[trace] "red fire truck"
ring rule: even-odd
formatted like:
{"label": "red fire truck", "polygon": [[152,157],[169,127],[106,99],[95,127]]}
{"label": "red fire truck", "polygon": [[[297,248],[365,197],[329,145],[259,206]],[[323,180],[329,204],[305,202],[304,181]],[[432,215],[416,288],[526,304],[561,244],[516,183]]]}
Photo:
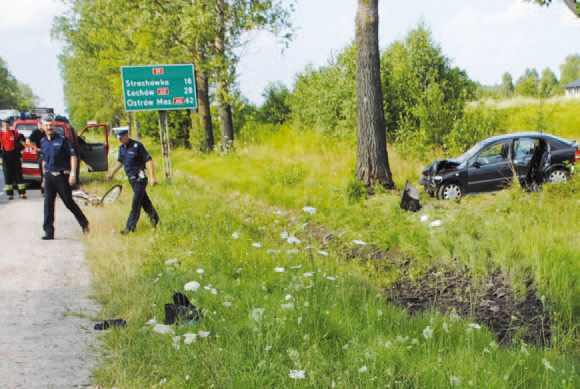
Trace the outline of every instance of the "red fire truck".
{"label": "red fire truck", "polygon": [[[108,139],[108,128],[107,124],[88,124],[79,135],[77,134],[76,129],[72,126],[67,118],[62,116],[55,116],[55,132],[66,136],[69,140],[79,156],[79,160],[84,161],[88,168],[89,172],[108,171],[108,154],[109,150]],[[42,180],[38,163],[38,154],[35,145],[33,144],[27,146],[22,152],[22,167],[24,179],[31,181],[41,182]],[[24,135],[28,139],[33,131],[39,127],[40,117],[34,114],[21,114],[21,118],[13,122],[13,129]],[[86,142],[84,135],[88,129],[94,130],[93,133],[97,133],[99,137],[104,133],[104,142]],[[77,177],[80,177],[80,162],[77,166]]]}

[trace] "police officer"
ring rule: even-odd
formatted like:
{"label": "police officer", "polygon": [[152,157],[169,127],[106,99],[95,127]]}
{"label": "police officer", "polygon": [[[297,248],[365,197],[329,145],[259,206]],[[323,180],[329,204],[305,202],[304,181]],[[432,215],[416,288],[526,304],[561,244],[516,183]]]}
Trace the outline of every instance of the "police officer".
{"label": "police officer", "polygon": [[154,227],[156,227],[160,218],[146,192],[146,188],[148,180],[145,170],[145,164],[149,167],[151,178],[151,185],[156,186],[153,159],[141,143],[129,137],[129,127],[120,127],[114,130],[120,142],[118,161],[116,165],[108,175],[108,179],[111,180],[117,172],[123,166],[134,192],[132,203],[132,208],[124,230],[120,231],[123,235],[134,231],[140,216],[141,207],[147,213]]}
{"label": "police officer", "polygon": [[25,141],[25,137],[17,131],[10,128],[11,124],[7,118],[2,121],[2,126],[0,134],[0,149],[2,156],[4,176],[5,178],[5,189],[8,200],[12,200],[14,195],[14,185],[17,185],[20,198],[26,199],[26,186],[24,182],[22,172],[21,151],[23,147],[21,142]]}
{"label": "police officer", "polygon": [[82,211],[73,199],[71,186],[76,185],[76,170],[78,159],[74,149],[66,137],[55,132],[54,121],[50,115],[45,115],[42,119],[42,123],[46,136],[41,142],[41,146],[43,158],[43,184],[45,189],[44,206],[44,226],[45,236],[42,237],[43,240],[50,240],[54,239],[54,222],[55,202],[57,193],[61,198],[66,207],[72,212],[85,233],[89,233],[89,223]]}

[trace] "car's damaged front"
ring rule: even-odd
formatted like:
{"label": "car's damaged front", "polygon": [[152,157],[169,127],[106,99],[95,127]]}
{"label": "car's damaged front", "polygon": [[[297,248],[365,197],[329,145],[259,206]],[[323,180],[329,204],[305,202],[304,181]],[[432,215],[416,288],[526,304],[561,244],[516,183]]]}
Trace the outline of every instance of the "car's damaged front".
{"label": "car's damaged front", "polygon": [[441,159],[437,160],[425,168],[422,172],[422,177],[419,182],[419,184],[424,186],[426,193],[432,196],[435,196],[439,187],[444,183],[451,180],[461,182],[465,173],[465,169],[460,168],[464,165],[457,157],[453,159]]}

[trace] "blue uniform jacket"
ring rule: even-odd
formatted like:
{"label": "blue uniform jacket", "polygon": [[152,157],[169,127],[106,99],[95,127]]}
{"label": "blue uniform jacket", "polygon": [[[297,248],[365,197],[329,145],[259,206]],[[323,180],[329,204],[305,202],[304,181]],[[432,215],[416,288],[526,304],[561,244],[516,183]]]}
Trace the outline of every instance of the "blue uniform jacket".
{"label": "blue uniform jacket", "polygon": [[41,140],[41,147],[45,164],[45,171],[50,172],[70,171],[71,168],[70,163],[70,156],[76,156],[76,152],[69,141],[65,136],[54,133],[52,139],[46,137]]}
{"label": "blue uniform jacket", "polygon": [[128,177],[133,177],[139,174],[141,171],[145,170],[145,164],[152,158],[141,143],[130,138],[127,145],[121,145],[119,151],[118,161],[124,165],[125,171]]}

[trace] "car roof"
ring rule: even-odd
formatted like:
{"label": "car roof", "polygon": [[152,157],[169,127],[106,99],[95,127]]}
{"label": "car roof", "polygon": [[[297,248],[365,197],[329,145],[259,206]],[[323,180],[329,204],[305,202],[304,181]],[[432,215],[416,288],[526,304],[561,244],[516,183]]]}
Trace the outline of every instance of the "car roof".
{"label": "car roof", "polygon": [[562,142],[571,143],[571,141],[566,140],[550,134],[539,132],[518,132],[516,133],[512,133],[493,136],[482,141],[482,143],[488,144],[496,141],[507,140],[517,138],[527,137],[548,138]]}

